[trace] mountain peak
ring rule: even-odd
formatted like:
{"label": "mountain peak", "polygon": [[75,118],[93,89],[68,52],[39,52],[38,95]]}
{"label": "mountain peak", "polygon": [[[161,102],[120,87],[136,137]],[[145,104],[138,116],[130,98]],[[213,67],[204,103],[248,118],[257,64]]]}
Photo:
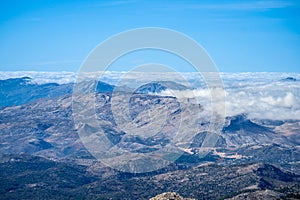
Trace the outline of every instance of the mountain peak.
{"label": "mountain peak", "polygon": [[12,78],[4,80],[0,80],[0,86],[2,87],[7,86],[11,86],[11,87],[19,85],[23,85],[31,83],[32,79],[30,77],[24,76],[26,77],[16,78]]}
{"label": "mountain peak", "polygon": [[293,77],[288,77],[281,80],[284,81],[288,81],[293,82],[297,81],[297,79]]}
{"label": "mountain peak", "polygon": [[159,93],[163,91],[168,89],[175,90],[183,90],[190,89],[186,86],[172,81],[154,81],[152,82],[151,82],[141,86],[137,89],[136,89],[135,93],[140,93],[144,94],[153,93]]}
{"label": "mountain peak", "polygon": [[250,133],[257,133],[270,132],[270,130],[269,129],[265,127],[255,123],[249,119],[248,120],[247,114],[242,114],[238,115],[231,117],[228,118],[229,124],[223,128],[223,132],[233,132],[244,131],[249,134]]}

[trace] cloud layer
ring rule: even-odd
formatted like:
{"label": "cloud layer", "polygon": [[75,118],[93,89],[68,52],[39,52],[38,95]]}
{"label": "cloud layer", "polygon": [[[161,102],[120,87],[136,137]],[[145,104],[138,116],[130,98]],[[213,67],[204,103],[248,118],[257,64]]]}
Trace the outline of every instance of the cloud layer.
{"label": "cloud layer", "polygon": [[[283,120],[288,119],[300,119],[300,83],[299,74],[280,74],[272,73],[274,74],[262,73],[246,73],[244,74],[223,74],[224,87],[226,96],[225,104],[226,106],[226,116],[232,116],[244,113],[248,114],[250,118],[269,119]],[[201,87],[191,90],[180,91],[178,90],[166,90],[159,94],[162,95],[168,95],[175,96],[179,98],[188,98],[197,97],[198,101],[203,105],[206,112],[210,112],[211,91],[205,88]],[[298,80],[292,81],[285,80],[286,77],[290,77],[292,75]],[[218,94],[218,91],[214,91],[214,94]],[[221,104],[223,102],[217,102]]]}
{"label": "cloud layer", "polygon": [[[296,73],[220,73],[223,80],[226,97],[226,115],[231,116],[242,113],[246,113],[252,118],[275,119],[300,119],[300,74]],[[181,91],[168,89],[159,94],[175,96],[179,98],[188,98],[197,97],[198,101],[204,106],[205,111],[209,114],[211,106],[211,92],[205,86],[205,81],[199,78],[199,74],[191,73],[180,73],[186,79],[188,83],[192,83],[193,89]],[[0,72],[0,79],[14,78],[27,76],[31,77],[33,82],[40,84],[45,83],[55,82],[60,84],[74,82],[76,79],[76,73],[72,72],[20,72]],[[136,73],[128,76],[124,76],[125,72],[106,72],[104,76],[100,80],[113,84],[116,84],[121,78],[129,80],[121,80],[125,83],[131,83],[130,87],[138,87],[138,80],[142,80],[147,82],[156,81],[146,79],[152,76],[145,76],[145,73]],[[166,78],[171,81],[172,75],[160,74],[153,76],[163,80]],[[85,75],[88,77],[94,77],[98,75],[94,73]],[[284,80],[288,77],[293,77],[297,81],[289,80]],[[172,80],[174,81],[183,84],[182,80]],[[220,89],[216,88],[214,92],[216,95]]]}

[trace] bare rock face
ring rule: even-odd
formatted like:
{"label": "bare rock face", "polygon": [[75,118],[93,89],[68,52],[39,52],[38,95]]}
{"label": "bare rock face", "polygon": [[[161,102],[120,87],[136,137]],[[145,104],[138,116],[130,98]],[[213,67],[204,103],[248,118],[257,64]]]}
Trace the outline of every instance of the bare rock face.
{"label": "bare rock face", "polygon": [[182,197],[178,194],[174,192],[165,192],[167,193],[163,193],[156,196],[150,199],[151,200],[196,200],[194,199],[188,198],[184,198]]}

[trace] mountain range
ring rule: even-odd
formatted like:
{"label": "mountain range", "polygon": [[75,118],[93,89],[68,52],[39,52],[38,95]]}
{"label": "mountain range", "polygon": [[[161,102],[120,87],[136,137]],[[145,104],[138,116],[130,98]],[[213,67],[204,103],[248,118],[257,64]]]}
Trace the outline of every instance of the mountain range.
{"label": "mountain range", "polygon": [[[154,95],[158,92],[169,88],[183,90],[187,87],[168,82],[168,83],[153,82],[139,88],[132,95],[128,103],[129,107],[129,120],[146,133],[156,127],[161,125],[161,118],[152,119],[149,113],[155,116],[162,110],[167,110],[167,120],[156,135],[135,135],[120,129],[117,124],[122,126],[122,121],[116,121],[112,107],[112,96],[115,86],[101,82],[97,83],[95,109],[99,125],[111,142],[121,150],[140,154],[152,152],[167,145],[172,139],[172,133],[177,129],[180,121],[189,121],[197,130],[190,143],[183,144],[178,141],[173,142],[182,149],[182,154],[171,164],[152,172],[140,173],[131,173],[119,171],[111,168],[98,161],[86,148],[78,134],[76,125],[73,120],[72,99],[73,84],[36,84],[28,77],[0,81],[0,135],[0,166],[1,170],[0,183],[1,199],[13,199],[20,196],[24,199],[97,199],[148,199],[164,192],[176,192],[184,197],[199,199],[242,199],[246,196],[262,196],[266,199],[299,198],[300,192],[300,162],[300,141],[299,137],[300,121],[294,120],[250,119],[247,113],[226,117],[224,127],[217,137],[216,145],[205,149],[204,157],[202,145],[207,135],[212,134],[206,130],[210,123],[201,117],[193,119],[183,111],[175,97]],[[187,109],[200,109],[204,106],[188,102],[183,107]],[[124,97],[121,90],[113,94],[117,99]],[[186,127],[181,134],[188,135],[192,130]],[[117,101],[114,105],[121,108]]]}

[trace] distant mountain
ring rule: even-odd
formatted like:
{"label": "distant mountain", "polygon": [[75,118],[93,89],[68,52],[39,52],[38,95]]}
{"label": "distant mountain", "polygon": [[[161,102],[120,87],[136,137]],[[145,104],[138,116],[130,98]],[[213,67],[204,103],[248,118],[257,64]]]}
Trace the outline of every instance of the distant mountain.
{"label": "distant mountain", "polygon": [[52,98],[71,93],[72,91],[72,84],[68,84],[60,85],[56,83],[40,84],[42,85],[36,84],[31,82],[31,78],[27,77],[21,78],[16,78],[4,80],[0,80],[0,107],[5,106],[10,106],[19,105],[33,101],[42,98]]}
{"label": "distant mountain", "polygon": [[282,81],[286,81],[293,82],[297,81],[297,79],[292,77],[288,77],[280,80]]}
{"label": "distant mountain", "polygon": [[[60,159],[73,157],[91,157],[81,142],[75,128],[72,116],[72,97],[67,95],[55,98],[43,99],[38,100],[19,107],[9,107],[0,109],[0,130],[1,134],[0,141],[0,151],[5,154],[22,153],[22,152],[37,155],[41,155],[47,157],[54,157]],[[169,139],[164,135],[171,134],[176,127],[178,117],[168,123],[175,123],[173,128],[164,128],[159,134],[144,138],[132,135],[124,135],[124,132],[120,131],[115,124],[109,98],[111,94],[107,93],[100,93],[96,95],[97,102],[96,105],[97,116],[99,117],[99,124],[106,132],[107,136],[114,144],[119,143],[127,148],[128,144],[136,144],[134,151],[139,152],[151,148],[155,149],[157,146],[164,145]],[[135,96],[135,101],[131,102],[131,106],[133,123],[135,123],[146,131],[153,127],[153,124],[160,124],[160,119],[152,120],[148,118],[148,110],[157,107],[162,107],[167,106],[169,112],[173,112],[172,116],[177,116],[181,113],[174,112],[179,109],[174,97],[164,97],[140,94]],[[151,105],[147,108],[146,106],[141,106],[140,103]]]}
{"label": "distant mountain", "polygon": [[97,85],[96,90],[98,93],[106,92],[110,92],[114,91],[115,87],[115,86],[99,81],[98,81]]}
{"label": "distant mountain", "polygon": [[[72,97],[67,95],[49,99],[42,99],[17,107],[8,107],[0,109],[0,130],[1,134],[0,141],[0,151],[4,154],[26,153],[50,158],[61,159],[93,158],[87,150],[82,144],[74,125],[72,114]],[[144,153],[154,151],[170,143],[172,136],[177,130],[181,120],[189,120],[191,116],[181,114],[178,103],[174,97],[165,97],[153,95],[139,94],[135,94],[134,98],[129,103],[130,107],[129,112],[133,124],[145,133],[153,131],[153,127],[161,127],[161,118],[149,118],[149,110],[154,113],[162,109],[166,109],[169,113],[167,123],[158,130],[157,134],[143,135],[128,134],[118,128],[113,115],[110,102],[111,94],[107,93],[100,93],[96,95],[96,113],[99,120],[99,124],[111,142],[122,148],[139,153]],[[254,151],[260,158],[253,157],[253,159],[259,159],[267,153],[262,153],[260,148],[251,149],[251,146],[258,145],[262,146],[276,143],[281,145],[294,146],[297,140],[289,138],[291,134],[288,132],[298,128],[298,122],[287,122],[275,123],[274,129],[254,122],[245,115],[239,115],[227,118],[227,122],[214,147],[225,149],[228,147],[240,148],[245,146],[246,149],[241,150],[241,155],[250,156]],[[191,150],[185,149],[188,155],[178,160],[181,162],[196,163],[204,161],[198,158],[195,152],[201,147],[208,133],[209,132],[198,132],[188,145]],[[281,152],[282,147],[276,147],[269,152],[280,152],[279,154],[269,155],[270,159],[277,162],[281,155],[289,155],[288,152]],[[217,160],[220,154],[208,154],[207,160]],[[181,131],[188,135],[191,130],[188,128]],[[196,119],[194,123],[199,123]]]}
{"label": "distant mountain", "polygon": [[223,128],[223,132],[234,132],[243,131],[249,133],[249,132],[254,133],[266,132],[270,131],[269,129],[263,126],[257,124],[248,119],[246,114],[241,114],[232,117],[228,117],[229,124]]}
{"label": "distant mountain", "polygon": [[[53,98],[58,97],[64,95],[68,95],[72,94],[74,83],[64,84],[51,83],[43,84],[38,84],[34,83],[30,77],[23,77],[21,78],[15,78],[3,80],[0,80],[0,107],[13,106],[20,105],[34,101],[38,99],[45,98]],[[111,92],[114,90],[114,86],[103,82],[99,81],[96,87],[96,92]]]}
{"label": "distant mountain", "polygon": [[242,114],[235,116],[231,117],[227,117],[227,123],[223,128],[222,132],[223,132],[222,136],[225,138],[228,145],[231,146],[252,145],[257,144],[264,144],[281,143],[282,141],[286,142],[285,138],[282,137],[275,133],[271,128],[257,124],[252,121],[248,119],[246,114]]}
{"label": "distant mountain", "polygon": [[144,94],[153,93],[159,93],[167,89],[176,90],[185,90],[190,88],[188,87],[183,85],[172,81],[154,81],[156,82],[151,82],[147,84],[143,85],[135,90],[135,93],[140,93]]}

